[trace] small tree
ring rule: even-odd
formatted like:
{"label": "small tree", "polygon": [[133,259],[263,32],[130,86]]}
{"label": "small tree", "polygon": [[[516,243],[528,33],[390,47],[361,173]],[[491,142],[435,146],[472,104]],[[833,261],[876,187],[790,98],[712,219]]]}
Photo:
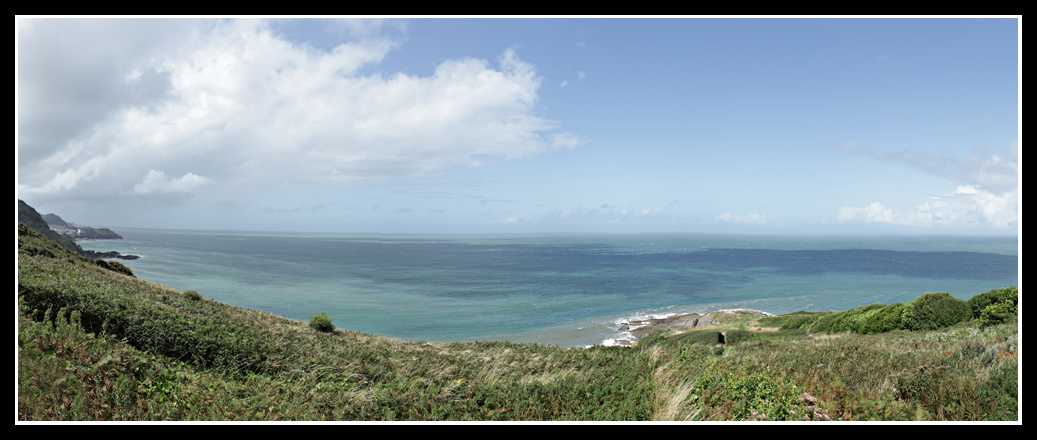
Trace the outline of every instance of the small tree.
{"label": "small tree", "polygon": [[310,327],[318,331],[323,332],[329,332],[334,331],[335,327],[332,323],[333,318],[329,318],[322,310],[321,315],[311,316]]}

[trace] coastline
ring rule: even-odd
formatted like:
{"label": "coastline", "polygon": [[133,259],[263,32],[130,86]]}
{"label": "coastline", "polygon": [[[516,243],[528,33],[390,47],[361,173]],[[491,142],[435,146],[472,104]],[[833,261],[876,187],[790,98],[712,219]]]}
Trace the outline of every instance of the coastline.
{"label": "coastline", "polygon": [[735,310],[723,310],[702,315],[695,313],[673,315],[662,318],[656,318],[630,321],[621,323],[618,330],[627,332],[631,335],[631,339],[619,339],[615,340],[616,345],[623,346],[635,346],[639,340],[656,331],[663,330],[679,330],[711,326],[720,323],[722,314],[744,314],[764,317],[773,315],[761,311],[742,309]]}

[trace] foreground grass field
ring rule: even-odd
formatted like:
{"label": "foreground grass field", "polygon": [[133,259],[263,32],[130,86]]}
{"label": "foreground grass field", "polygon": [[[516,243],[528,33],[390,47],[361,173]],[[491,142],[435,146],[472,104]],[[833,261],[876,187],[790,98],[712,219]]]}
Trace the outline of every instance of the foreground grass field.
{"label": "foreground grass field", "polygon": [[[18,420],[766,420],[1018,420],[1018,327],[1015,315],[1001,323],[972,319],[937,329],[866,334],[815,331],[831,313],[781,315],[778,319],[736,315],[715,327],[682,333],[654,333],[634,347],[595,347],[583,350],[501,342],[451,343],[407,342],[338,329],[323,333],[302,322],[206,300],[193,292],[181,292],[102,267],[53,244],[28,227],[19,226],[18,289]],[[795,318],[814,327],[781,329]]]}

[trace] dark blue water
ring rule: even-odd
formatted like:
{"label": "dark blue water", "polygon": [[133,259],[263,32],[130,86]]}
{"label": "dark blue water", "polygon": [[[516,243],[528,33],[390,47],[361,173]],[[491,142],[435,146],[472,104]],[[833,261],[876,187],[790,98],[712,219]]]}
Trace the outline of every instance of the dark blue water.
{"label": "dark blue water", "polygon": [[777,314],[799,310],[841,310],[877,302],[907,302],[928,291],[945,291],[963,299],[992,289],[1018,284],[1018,241],[1014,238],[935,237],[771,237],[690,235],[393,236],[193,232],[117,228],[125,240],[86,242],[84,248],[142,254],[144,258],[125,263],[141,278],[181,290],[194,289],[216,300],[305,321],[324,310],[339,327],[409,340],[452,341],[495,339],[578,346],[604,342],[621,336],[615,323],[624,319],[745,307]]}

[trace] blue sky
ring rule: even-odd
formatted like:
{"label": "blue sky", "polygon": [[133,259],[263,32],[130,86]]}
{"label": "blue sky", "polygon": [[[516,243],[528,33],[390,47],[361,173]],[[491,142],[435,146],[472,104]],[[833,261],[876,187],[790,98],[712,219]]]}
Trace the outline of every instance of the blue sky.
{"label": "blue sky", "polygon": [[20,17],[16,22],[17,196],[44,213],[56,213],[69,221],[94,226],[235,230],[409,233],[650,232],[713,232],[759,234],[930,234],[1015,235],[1020,227],[1020,34],[1018,18],[651,18],[125,19]]}

